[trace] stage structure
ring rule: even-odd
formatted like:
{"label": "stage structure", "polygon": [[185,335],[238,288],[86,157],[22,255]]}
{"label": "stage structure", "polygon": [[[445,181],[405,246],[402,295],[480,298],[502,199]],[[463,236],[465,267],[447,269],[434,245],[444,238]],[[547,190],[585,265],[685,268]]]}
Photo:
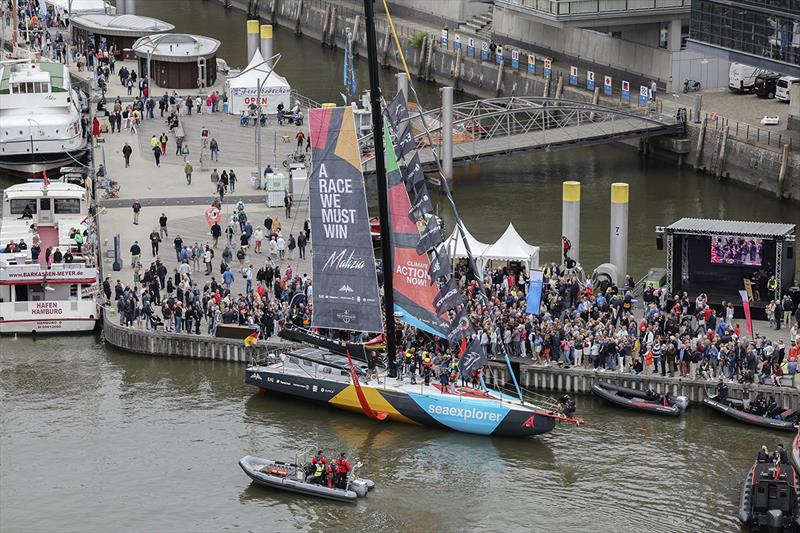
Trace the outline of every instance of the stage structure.
{"label": "stage structure", "polygon": [[702,293],[707,293],[710,304],[719,304],[722,300],[735,302],[739,301],[738,291],[746,289],[755,303],[763,307],[770,298],[768,282],[773,274],[778,283],[776,293],[780,295],[793,284],[795,273],[795,225],[786,223],[772,223],[689,218],[683,218],[668,226],[656,228],[657,247],[666,251],[666,285],[671,294],[680,291],[686,291],[691,299]]}

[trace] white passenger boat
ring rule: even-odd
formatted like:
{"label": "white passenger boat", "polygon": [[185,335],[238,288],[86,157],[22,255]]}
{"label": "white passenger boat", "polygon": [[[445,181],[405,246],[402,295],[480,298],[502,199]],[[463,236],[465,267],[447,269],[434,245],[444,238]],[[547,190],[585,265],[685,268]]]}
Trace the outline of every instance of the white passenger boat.
{"label": "white passenger boat", "polygon": [[40,176],[42,172],[72,164],[84,155],[86,148],[86,141],[81,124],[81,103],[77,92],[72,88],[68,69],[63,64],[40,62],[8,62],[0,65],[0,168],[15,174],[28,177]]}
{"label": "white passenger boat", "polygon": [[[74,184],[53,182],[46,185],[41,182],[30,182],[11,186],[3,192],[2,219],[0,223],[0,333],[56,333],[93,330],[99,317],[94,295],[98,293],[98,270],[89,244],[85,243],[79,253],[75,240],[70,235],[75,231],[84,232],[88,227],[88,195],[85,188]],[[47,264],[46,258],[48,247],[54,255],[57,249],[64,255],[69,250],[73,257],[72,262]],[[32,252],[34,243],[37,239],[41,251],[35,261]],[[24,241],[26,249],[8,250],[12,241],[16,245]]]}

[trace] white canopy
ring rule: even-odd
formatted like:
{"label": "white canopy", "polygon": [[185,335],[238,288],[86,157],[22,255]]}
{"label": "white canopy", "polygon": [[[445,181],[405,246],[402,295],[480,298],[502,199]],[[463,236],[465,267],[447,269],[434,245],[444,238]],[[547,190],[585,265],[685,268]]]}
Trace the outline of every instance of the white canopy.
{"label": "white canopy", "polygon": [[[445,248],[451,258],[467,258],[468,256],[466,247],[457,226],[456,226],[450,236],[441,244],[439,248]],[[464,231],[469,247],[470,251],[475,259],[479,261],[484,251],[489,245],[481,242],[474,238],[464,225]]]}
{"label": "white canopy", "polygon": [[116,9],[104,0],[73,0],[70,12],[70,4],[69,0],[46,0],[46,4],[51,5],[65,13],[71,13],[71,15],[100,14],[114,14]]}
{"label": "white canopy", "polygon": [[229,78],[226,83],[229,97],[229,107],[228,112],[232,114],[239,114],[247,109],[250,104],[257,104],[259,80],[261,83],[261,98],[262,112],[268,114],[277,113],[277,105],[282,102],[287,111],[290,107],[290,98],[291,88],[286,79],[275,73],[265,61],[259,50],[257,50],[246,68],[241,71],[237,76]]}
{"label": "white canopy", "polygon": [[493,244],[484,250],[482,256],[484,264],[490,260],[518,261],[524,263],[528,270],[539,267],[539,247],[527,244],[514,228],[512,223],[509,223],[508,227],[501,237]]}

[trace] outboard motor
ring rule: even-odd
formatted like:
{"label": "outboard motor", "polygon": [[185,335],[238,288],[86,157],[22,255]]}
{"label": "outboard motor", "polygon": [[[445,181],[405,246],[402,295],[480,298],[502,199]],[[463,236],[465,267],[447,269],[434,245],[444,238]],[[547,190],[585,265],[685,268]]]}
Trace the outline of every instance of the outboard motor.
{"label": "outboard motor", "polygon": [[772,509],[767,512],[767,523],[768,531],[772,533],[780,532],[784,530],[783,523],[783,511],[776,509]]}
{"label": "outboard motor", "polygon": [[674,399],[674,404],[679,408],[681,412],[685,411],[686,409],[689,405],[689,400],[687,396],[675,396]]}

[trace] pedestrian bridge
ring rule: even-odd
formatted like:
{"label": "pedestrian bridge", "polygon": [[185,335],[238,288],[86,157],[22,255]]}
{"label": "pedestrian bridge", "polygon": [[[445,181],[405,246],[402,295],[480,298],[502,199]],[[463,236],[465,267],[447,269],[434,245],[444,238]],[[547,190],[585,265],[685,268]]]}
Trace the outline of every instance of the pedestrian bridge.
{"label": "pedestrian bridge", "polygon": [[[648,108],[628,109],[605,106],[572,100],[540,97],[517,97],[513,96],[464,102],[453,105],[453,163],[457,164],[520,152],[543,150],[548,151],[573,147],[600,144],[638,138],[685,132],[685,121],[658,114]],[[423,124],[423,120],[431,134],[437,155],[441,158],[442,122],[441,108],[423,112],[422,118],[412,112],[412,124],[422,164],[428,168],[435,165],[434,154]],[[366,172],[374,171],[374,154],[361,161]],[[359,139],[361,146],[372,147],[372,134]]]}

